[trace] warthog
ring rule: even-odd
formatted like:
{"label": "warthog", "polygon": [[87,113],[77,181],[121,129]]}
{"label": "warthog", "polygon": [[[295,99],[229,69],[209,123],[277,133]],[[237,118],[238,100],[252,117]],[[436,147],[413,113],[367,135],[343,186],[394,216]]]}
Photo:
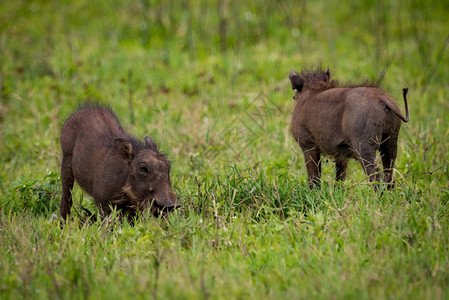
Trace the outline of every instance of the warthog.
{"label": "warthog", "polygon": [[408,89],[403,89],[403,96],[405,104],[406,118],[402,115],[397,105],[392,97],[375,85],[345,86],[330,78],[329,68],[324,71],[319,69],[312,71],[304,71],[299,74],[291,72],[289,76],[295,94],[293,98],[297,101],[292,118],[292,128],[293,136],[303,150],[308,176],[309,186],[319,185],[319,181],[321,173],[321,162],[320,157],[322,153],[334,157],[336,166],[336,179],[343,181],[345,177],[349,158],[356,158],[362,166],[370,181],[380,181],[381,175],[375,163],[376,151],[380,150],[384,172],[384,181],[388,183],[391,188],[393,184],[393,170],[397,152],[397,142],[401,121],[408,122],[409,118],[406,95]]}
{"label": "warthog", "polygon": [[94,198],[95,203],[100,209],[102,217],[108,216],[111,212],[111,206],[132,214],[150,208],[154,215],[165,214],[179,205],[170,184],[170,163],[159,151],[154,141],[147,136],[144,143],[125,133],[117,118],[110,109],[98,106],[84,106],[77,111],[66,120],[61,132],[61,145],[63,154],[61,167],[62,197],[60,207],[61,216],[66,219],[70,212],[72,201],[71,191],[75,180],[89,194]]}

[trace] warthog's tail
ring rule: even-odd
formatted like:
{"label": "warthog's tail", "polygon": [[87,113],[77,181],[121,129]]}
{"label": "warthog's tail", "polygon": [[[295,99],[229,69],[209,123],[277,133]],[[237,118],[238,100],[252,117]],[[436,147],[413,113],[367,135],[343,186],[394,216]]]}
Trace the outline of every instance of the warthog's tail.
{"label": "warthog's tail", "polygon": [[409,121],[409,117],[408,106],[406,97],[408,90],[408,88],[404,88],[403,91],[403,97],[405,105],[406,117],[403,116],[397,106],[392,103],[391,101],[392,99],[388,97],[382,99],[382,102],[399,118],[404,122],[408,122]]}
{"label": "warthog's tail", "polygon": [[402,121],[407,122],[409,121],[409,114],[407,100],[406,96],[408,92],[408,88],[403,88],[403,97],[405,105],[406,116],[404,119],[402,115],[398,115],[398,117],[400,117]]}

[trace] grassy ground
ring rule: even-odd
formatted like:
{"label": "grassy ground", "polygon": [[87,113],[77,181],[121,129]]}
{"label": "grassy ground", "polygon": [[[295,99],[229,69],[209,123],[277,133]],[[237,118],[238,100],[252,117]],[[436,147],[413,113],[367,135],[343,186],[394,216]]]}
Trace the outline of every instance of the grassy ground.
{"label": "grassy ground", "polygon": [[[448,81],[449,5],[443,1],[335,1],[206,1],[202,0],[166,1],[2,1],[0,10],[0,298],[108,298],[194,298],[390,298],[449,299],[449,102]],[[401,128],[395,190],[375,194],[357,163],[351,162],[347,182],[335,188],[333,162],[324,162],[322,189],[309,191],[302,153],[289,133],[293,104],[288,72],[318,65],[330,68],[333,77],[342,81],[378,81],[397,100],[402,110],[401,89],[408,86],[411,121]],[[91,199],[76,187],[73,217],[62,229],[51,217],[58,212],[61,190],[59,179],[60,160],[59,131],[66,117],[86,98],[111,105],[128,131],[140,138],[150,134],[173,162],[172,181],[183,208],[164,220],[143,216],[132,227],[126,222],[112,221],[107,224],[86,220],[81,207],[94,208]]]}

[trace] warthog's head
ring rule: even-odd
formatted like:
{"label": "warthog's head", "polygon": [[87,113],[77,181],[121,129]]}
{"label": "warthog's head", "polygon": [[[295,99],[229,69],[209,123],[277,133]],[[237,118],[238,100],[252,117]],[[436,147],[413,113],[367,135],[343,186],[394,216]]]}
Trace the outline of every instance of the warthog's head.
{"label": "warthog's head", "polygon": [[327,89],[334,86],[334,82],[330,80],[330,72],[328,67],[327,69],[323,71],[319,69],[312,71],[306,71],[299,74],[294,72],[290,72],[289,76],[292,86],[292,90],[296,90],[296,93],[294,99],[297,100],[297,96],[303,89],[316,90],[322,90]]}
{"label": "warthog's head", "polygon": [[121,157],[128,161],[129,171],[127,182],[123,188],[124,192],[131,202],[131,206],[138,211],[143,211],[150,208],[153,214],[166,216],[168,212],[172,211],[179,206],[178,201],[171,187],[170,178],[170,162],[164,156],[160,154],[155,143],[150,137],[145,137],[145,147],[135,147],[128,139],[118,138],[115,139],[116,147]]}

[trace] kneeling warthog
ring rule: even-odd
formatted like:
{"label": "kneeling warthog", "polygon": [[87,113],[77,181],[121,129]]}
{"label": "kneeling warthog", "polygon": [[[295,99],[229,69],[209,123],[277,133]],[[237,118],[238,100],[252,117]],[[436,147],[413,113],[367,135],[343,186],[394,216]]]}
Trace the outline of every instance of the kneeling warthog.
{"label": "kneeling warthog", "polygon": [[381,175],[375,163],[376,151],[380,150],[384,172],[384,181],[393,185],[393,170],[397,152],[397,142],[401,121],[408,122],[408,107],[406,97],[407,89],[403,89],[403,96],[405,104],[406,118],[402,115],[396,103],[389,95],[379,88],[373,85],[349,86],[340,86],[338,82],[330,79],[329,68],[324,71],[319,69],[312,71],[304,71],[299,74],[291,72],[289,76],[295,94],[293,98],[297,101],[292,118],[292,128],[293,136],[303,150],[304,154],[310,188],[319,184],[321,169],[320,153],[334,157],[336,165],[336,179],[343,181],[345,177],[349,158],[356,158],[362,166],[370,181],[380,181]]}
{"label": "kneeling warthog", "polygon": [[71,191],[75,180],[89,194],[94,198],[95,203],[100,209],[102,217],[110,215],[112,206],[132,214],[150,208],[154,215],[165,215],[177,206],[177,200],[172,190],[170,182],[170,163],[159,151],[154,141],[148,135],[143,143],[126,133],[111,110],[103,107],[87,105],[77,111],[67,119],[62,129],[60,140],[63,154],[61,170],[62,196],[60,207],[61,216],[66,219],[70,212],[72,201]]}

